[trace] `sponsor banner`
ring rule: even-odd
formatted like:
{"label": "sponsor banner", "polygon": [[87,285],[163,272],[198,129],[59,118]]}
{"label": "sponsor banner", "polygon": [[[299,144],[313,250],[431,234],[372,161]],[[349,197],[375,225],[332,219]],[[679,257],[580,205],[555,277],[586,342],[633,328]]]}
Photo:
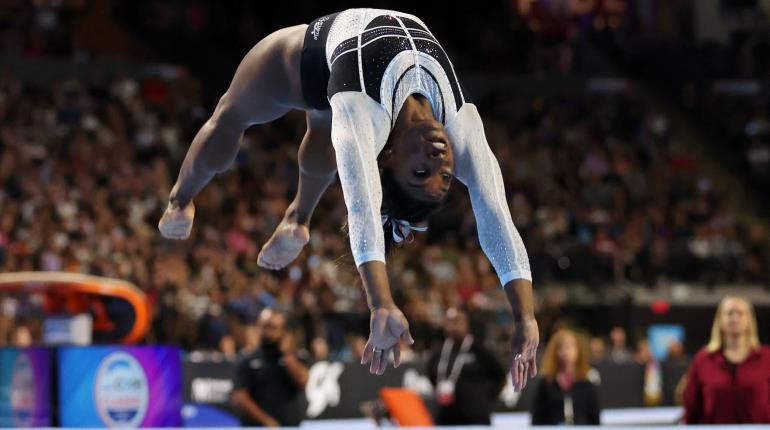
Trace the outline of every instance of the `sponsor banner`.
{"label": "sponsor banner", "polygon": [[59,390],[59,410],[60,424],[65,427],[157,427],[178,426],[182,424],[181,412],[182,404],[181,365],[180,349],[173,347],[159,346],[151,347],[98,346],[94,347],[72,347],[60,348],[58,360]]}
{"label": "sponsor banner", "polygon": [[51,404],[50,393],[51,371],[51,351],[46,348],[30,348],[26,349],[8,348],[1,348],[0,353],[0,427],[47,427],[51,425]]}
{"label": "sponsor banner", "polygon": [[[379,390],[384,387],[399,387],[408,388],[420,394],[431,411],[435,413],[434,388],[420,363],[404,363],[398,369],[390,368],[382,376],[369,375],[368,367],[353,363],[331,362],[323,361],[312,364],[309,374],[309,380],[305,390],[306,404],[306,419],[339,419],[362,417],[367,404],[379,399]],[[210,405],[237,416],[237,411],[228,403],[235,363],[229,362],[186,361],[184,366],[185,372],[185,402]],[[602,363],[595,366],[590,375],[592,381],[599,386],[600,401],[605,408],[643,407],[644,366],[633,363],[618,364],[612,363]],[[493,408],[493,412],[520,412],[529,410],[537,379],[531,381],[522,393],[515,393],[509,377]],[[686,371],[687,363],[676,364],[662,363],[664,404],[673,404],[673,390],[680,377]]]}
{"label": "sponsor banner", "polygon": [[[434,389],[421,364],[415,363],[404,363],[397,369],[389,368],[384,375],[376,376],[369,374],[367,366],[351,363],[321,361],[312,365],[309,372],[309,379],[305,390],[307,419],[328,419],[362,417],[366,404],[378,400],[380,389],[386,387],[399,387],[408,388],[421,395],[430,409],[434,408],[433,396]],[[186,360],[184,364],[184,393],[186,402],[214,406],[237,417],[238,412],[229,402],[229,397],[233,384],[232,379],[235,369],[235,363],[226,361],[214,361]],[[508,383],[501,393],[495,409],[503,411],[520,410],[522,404],[526,404],[527,391],[523,394],[514,392],[508,376]]]}

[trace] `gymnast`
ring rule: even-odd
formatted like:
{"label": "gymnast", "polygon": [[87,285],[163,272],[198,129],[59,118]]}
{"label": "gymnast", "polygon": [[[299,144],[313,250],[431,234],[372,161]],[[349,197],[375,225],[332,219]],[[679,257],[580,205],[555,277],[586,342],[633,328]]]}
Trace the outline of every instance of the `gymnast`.
{"label": "gymnast", "polygon": [[194,138],[170,194],[168,206],[158,225],[165,238],[184,239],[190,235],[195,210],[192,199],[216,174],[227,170],[236,156],[242,134],[249,126],[271,122],[295,108],[306,112],[307,130],[299,147],[299,183],[297,193],[278,226],[257,257],[259,266],[277,271],[295,259],[309,240],[310,218],[320,198],[338,172],[347,209],[347,222],[351,249],[370,307],[370,333],[362,361],[375,374],[383,374],[392,353],[395,367],[401,362],[399,340],[413,343],[406,318],[393,302],[385,265],[387,251],[395,244],[407,243],[414,232],[425,231],[427,218],[443,203],[455,178],[468,188],[481,246],[494,268],[513,310],[515,328],[512,340],[511,372],[514,389],[521,390],[537,372],[535,359],[539,336],[533,308],[531,275],[527,253],[509,212],[500,167],[486,140],[480,115],[459,81],[447,54],[425,24],[413,15],[388,10],[352,9],[315,19],[312,23],[280,29],[261,40],[245,56],[213,113]]}

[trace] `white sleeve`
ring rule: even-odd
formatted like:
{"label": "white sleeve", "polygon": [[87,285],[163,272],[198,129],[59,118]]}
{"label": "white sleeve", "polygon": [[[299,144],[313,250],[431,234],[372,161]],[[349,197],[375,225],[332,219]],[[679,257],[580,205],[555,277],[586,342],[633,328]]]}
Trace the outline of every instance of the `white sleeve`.
{"label": "white sleeve", "polygon": [[532,280],[527,252],[520,235],[512,221],[505,193],[503,178],[497,159],[489,147],[484,131],[481,118],[474,104],[465,103],[453,119],[447,128],[454,150],[455,160],[455,176],[467,186],[476,221],[480,245],[495,269],[502,285],[516,279]]}
{"label": "white sleeve", "polygon": [[377,161],[377,156],[384,146],[390,131],[390,119],[384,108],[362,92],[342,92],[334,95],[330,100],[332,111],[332,141],[335,151],[337,166],[348,214],[348,227],[351,249],[356,266],[372,260],[385,262],[384,239],[380,214],[382,199],[382,192]]}

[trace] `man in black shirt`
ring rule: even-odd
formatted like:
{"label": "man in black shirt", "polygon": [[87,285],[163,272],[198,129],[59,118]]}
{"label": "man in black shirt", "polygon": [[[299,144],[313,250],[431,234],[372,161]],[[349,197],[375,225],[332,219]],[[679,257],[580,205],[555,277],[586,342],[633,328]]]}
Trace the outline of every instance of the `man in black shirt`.
{"label": "man in black shirt", "polygon": [[436,420],[438,425],[489,425],[492,406],[505,382],[506,372],[495,357],[479,342],[475,341],[470,333],[468,318],[464,312],[456,308],[450,308],[446,313],[445,328],[446,338],[440,351],[431,358],[428,369],[431,380],[434,384],[438,409]]}
{"label": "man in black shirt", "polygon": [[286,319],[284,315],[274,310],[267,309],[260,316],[261,340],[260,347],[253,353],[243,359],[237,366],[232,397],[232,403],[241,411],[241,423],[245,426],[298,426],[304,416],[302,400],[302,392],[308,380],[308,367],[300,360],[295,352],[292,337],[285,331]]}

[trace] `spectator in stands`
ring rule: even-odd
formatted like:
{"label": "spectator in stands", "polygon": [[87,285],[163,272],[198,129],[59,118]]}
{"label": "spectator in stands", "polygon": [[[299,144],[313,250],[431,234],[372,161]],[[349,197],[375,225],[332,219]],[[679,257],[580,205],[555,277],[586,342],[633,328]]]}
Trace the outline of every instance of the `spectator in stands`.
{"label": "spectator in stands", "polygon": [[237,359],[237,348],[236,343],[232,335],[226,335],[221,338],[219,346],[219,351],[226,360],[233,360]]}
{"label": "spectator in stands", "polygon": [[641,339],[637,342],[636,349],[633,355],[633,361],[639,364],[647,364],[651,362],[654,358],[648,339],[644,338],[645,339]]}
{"label": "spectator in stands", "polygon": [[446,337],[440,351],[431,357],[428,367],[429,376],[436,390],[436,399],[438,406],[436,421],[437,425],[489,425],[491,412],[494,401],[504,386],[506,373],[500,363],[485,346],[470,333],[470,328],[467,314],[462,310],[452,307],[446,313],[444,328]]}
{"label": "spectator in stands", "polygon": [[33,345],[33,337],[32,332],[27,325],[17,325],[13,331],[11,337],[11,346],[19,348],[27,348]]}
{"label": "spectator in stands", "polygon": [[[249,129],[234,167],[222,182],[208,187],[198,209],[221,228],[199,229],[182,247],[164,242],[153,232],[171,181],[169,171],[177,165],[206,111],[202,84],[184,69],[174,67],[161,86],[153,79],[95,74],[56,82],[23,82],[29,75],[14,76],[13,67],[0,73],[0,271],[58,270],[88,273],[130,280],[147,293],[154,320],[147,341],[178,344],[186,349],[222,349],[224,336],[231,334],[239,351],[255,349],[258,337],[250,326],[263,307],[276,307],[307,315],[302,339],[326,338],[330,359],[352,355],[344,340],[362,319],[368,324],[367,306],[355,282],[356,272],[336,263],[336,256],[346,253],[347,243],[336,220],[345,210],[338,185],[321,201],[313,242],[289,271],[267,274],[255,265],[259,248],[284,214],[296,181],[296,161],[286,155],[306,131],[304,120],[291,115],[272,126]],[[678,128],[629,93],[575,98],[510,98],[502,94],[478,100],[502,169],[517,172],[505,185],[512,197],[511,209],[530,247],[533,272],[542,281],[612,283],[612,276],[651,284],[707,278],[770,284],[770,231],[762,222],[750,222],[723,198],[729,184],[703,172],[682,145],[672,145]],[[494,340],[501,351],[508,346],[498,332],[508,308],[491,267],[481,257],[470,204],[459,198],[431,223],[429,253],[424,239],[397,251],[391,266],[393,282],[403,287],[407,316],[418,343],[412,346],[418,355],[430,349],[448,305],[465,305],[483,314],[485,338]],[[540,312],[546,339],[563,323],[568,297],[544,297]],[[34,318],[40,305],[29,297],[19,299],[19,316]],[[15,319],[0,323],[0,339],[9,343]],[[695,260],[709,270],[692,269]],[[746,121],[727,121],[739,125],[741,134]],[[232,195],[244,195],[243,201],[235,202]],[[32,325],[33,340],[40,336]]]}
{"label": "spectator in stands", "polygon": [[400,341],[401,355],[401,363],[409,363],[422,362],[422,357],[416,354],[410,343],[404,341]]}
{"label": "spectator in stands", "polygon": [[533,425],[600,425],[600,408],[597,388],[589,379],[589,367],[587,346],[579,334],[569,329],[561,329],[552,336],[546,347],[540,372],[541,378],[535,388],[530,409]]}
{"label": "spectator in stands", "polygon": [[610,332],[610,338],[611,346],[609,356],[610,361],[617,363],[622,363],[631,362],[633,359],[633,354],[627,347],[627,335],[625,329],[619,326],[615,326]]}
{"label": "spectator in stands", "polygon": [[242,424],[246,426],[298,426],[304,414],[301,403],[303,390],[308,379],[308,367],[296,353],[292,335],[286,331],[286,317],[278,311],[267,309],[260,314],[261,342],[260,347],[252,354],[246,357],[237,365],[232,396],[232,402],[240,412]]}
{"label": "spectator in stands", "polygon": [[689,358],[685,352],[684,346],[682,342],[678,340],[672,340],[667,347],[667,351],[665,359],[666,362],[674,362],[687,364]]}
{"label": "spectator in stands", "polygon": [[606,358],[606,345],[604,339],[601,337],[597,336],[591,338],[590,343],[590,348],[591,364],[603,362]]}
{"label": "spectator in stands", "polygon": [[259,348],[260,340],[260,330],[258,324],[250,324],[245,326],[243,330],[244,332],[243,336],[244,338],[243,346],[241,350],[241,354],[246,355],[250,355]]}
{"label": "spectator in stands", "polygon": [[759,423],[770,424],[770,352],[770,348],[759,343],[756,319],[752,305],[743,298],[728,296],[720,302],[712,327],[711,338],[707,346],[696,354],[689,370],[684,396],[685,420],[686,424],[730,424]]}
{"label": "spectator in stands", "polygon": [[329,359],[329,345],[323,337],[314,337],[310,343],[310,351],[312,355],[314,361],[325,361]]}
{"label": "spectator in stands", "polygon": [[347,341],[347,348],[346,361],[354,363],[360,363],[364,350],[366,344],[367,338],[362,335],[358,333],[353,334],[348,336]]}

